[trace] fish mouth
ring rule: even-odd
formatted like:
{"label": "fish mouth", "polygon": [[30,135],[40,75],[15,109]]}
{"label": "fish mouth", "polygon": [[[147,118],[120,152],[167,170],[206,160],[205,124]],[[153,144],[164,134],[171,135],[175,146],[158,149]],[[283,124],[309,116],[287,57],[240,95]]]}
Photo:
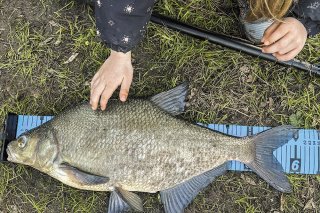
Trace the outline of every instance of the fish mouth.
{"label": "fish mouth", "polygon": [[7,159],[9,161],[14,162],[15,160],[14,154],[11,152],[9,146],[8,146],[6,150],[8,156]]}

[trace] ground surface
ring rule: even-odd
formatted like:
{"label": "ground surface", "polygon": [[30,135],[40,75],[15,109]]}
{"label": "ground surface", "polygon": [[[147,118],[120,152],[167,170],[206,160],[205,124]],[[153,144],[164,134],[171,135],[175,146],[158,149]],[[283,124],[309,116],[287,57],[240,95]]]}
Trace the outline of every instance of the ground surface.
{"label": "ground surface", "polygon": [[[279,66],[266,62],[205,42],[199,41],[150,23],[146,38],[134,51],[134,59],[135,75],[130,96],[147,96],[170,88],[187,79],[191,84],[192,95],[184,119],[209,123],[229,123],[247,125],[268,125],[293,124],[301,127],[320,128],[320,78],[294,69]],[[20,114],[57,114],[67,107],[89,99],[89,81],[109,52],[96,37],[92,8],[71,1],[27,0],[0,0],[0,122],[4,120],[5,115],[9,112]],[[320,212],[320,177],[303,175],[289,175],[293,187],[293,194],[283,194],[276,191],[254,174],[250,173],[228,173],[218,179],[197,196],[185,212]],[[109,193],[86,192],[71,188],[37,171],[27,167],[8,163],[0,165],[0,212],[105,212]],[[237,10],[231,1],[184,0],[160,0],[156,6],[156,11],[208,29],[236,36],[242,35],[238,25]],[[299,58],[315,64],[320,54],[320,36],[309,39]],[[158,195],[141,194],[146,212],[163,212]],[[78,53],[73,62],[67,60]]]}

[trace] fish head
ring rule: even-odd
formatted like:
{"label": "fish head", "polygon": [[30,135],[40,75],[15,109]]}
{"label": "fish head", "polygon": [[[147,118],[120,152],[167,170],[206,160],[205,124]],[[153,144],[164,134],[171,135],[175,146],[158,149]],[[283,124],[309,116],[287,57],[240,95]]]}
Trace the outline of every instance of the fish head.
{"label": "fish head", "polygon": [[7,147],[8,161],[29,165],[32,165],[34,160],[33,158],[34,156],[36,147],[39,140],[40,139],[36,136],[38,135],[28,134],[24,134],[19,137],[15,140],[10,142]]}
{"label": "fish head", "polygon": [[48,159],[52,159],[52,155],[54,154],[54,150],[52,150],[53,138],[51,131],[42,131],[38,129],[35,131],[28,132],[20,136],[15,140],[10,142],[7,147],[8,161],[27,165],[32,166],[37,168],[39,166],[47,163]]}

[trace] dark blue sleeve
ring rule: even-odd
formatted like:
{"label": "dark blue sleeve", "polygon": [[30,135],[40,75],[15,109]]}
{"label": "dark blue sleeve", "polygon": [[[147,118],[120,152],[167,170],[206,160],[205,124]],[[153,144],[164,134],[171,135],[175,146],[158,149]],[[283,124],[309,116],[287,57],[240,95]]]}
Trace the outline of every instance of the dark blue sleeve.
{"label": "dark blue sleeve", "polygon": [[152,10],[155,0],[96,0],[95,12],[97,31],[98,36],[112,49],[119,52],[127,52],[136,46],[143,37],[152,12]]}
{"label": "dark blue sleeve", "polygon": [[313,36],[319,33],[320,31],[320,0],[300,0],[294,7],[293,11],[300,22],[304,25],[307,30],[309,36]]}

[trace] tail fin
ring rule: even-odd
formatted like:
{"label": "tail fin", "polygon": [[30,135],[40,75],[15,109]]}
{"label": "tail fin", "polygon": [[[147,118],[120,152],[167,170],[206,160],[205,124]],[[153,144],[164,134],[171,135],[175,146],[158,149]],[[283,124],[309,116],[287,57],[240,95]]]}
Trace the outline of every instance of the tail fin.
{"label": "tail fin", "polygon": [[250,168],[262,178],[266,181],[272,186],[276,189],[282,192],[291,192],[291,186],[286,175],[284,174],[283,169],[281,165],[275,158],[272,152],[277,148],[288,142],[292,138],[294,133],[297,129],[291,126],[278,126],[257,135],[252,138],[255,145],[256,154],[254,161],[245,164]]}

